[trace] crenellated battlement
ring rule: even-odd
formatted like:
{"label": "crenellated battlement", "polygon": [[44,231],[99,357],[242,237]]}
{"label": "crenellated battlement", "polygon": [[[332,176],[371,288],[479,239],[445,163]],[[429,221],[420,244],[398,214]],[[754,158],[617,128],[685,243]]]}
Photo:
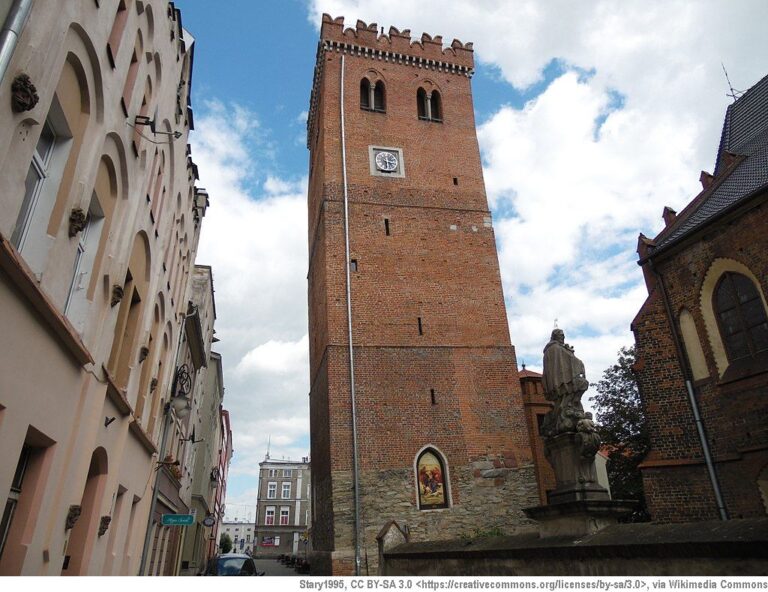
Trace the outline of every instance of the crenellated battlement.
{"label": "crenellated battlement", "polygon": [[359,19],[354,28],[344,26],[344,17],[334,18],[327,14],[323,14],[307,123],[307,147],[310,148],[317,110],[318,88],[323,75],[324,61],[323,56],[328,52],[334,52],[426,70],[471,78],[474,72],[473,44],[454,39],[449,47],[443,47],[443,37],[423,33],[420,40],[413,40],[408,29],[401,31],[395,27],[390,27],[388,35],[380,31],[376,23],[367,24]]}
{"label": "crenellated battlement", "polygon": [[320,37],[322,42],[328,42],[332,47],[359,49],[361,53],[375,52],[380,59],[391,59],[425,65],[432,65],[438,68],[471,75],[474,65],[472,42],[466,43],[454,39],[449,47],[443,47],[443,36],[432,36],[423,32],[420,39],[412,39],[410,30],[406,29],[402,31],[392,26],[387,34],[374,23],[368,24],[358,19],[354,28],[344,26],[344,17],[334,18],[327,14],[323,14]]}

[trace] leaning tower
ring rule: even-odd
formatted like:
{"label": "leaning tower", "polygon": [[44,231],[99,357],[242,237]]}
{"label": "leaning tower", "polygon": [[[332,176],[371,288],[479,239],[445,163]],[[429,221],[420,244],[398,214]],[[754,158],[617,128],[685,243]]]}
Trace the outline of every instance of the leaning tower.
{"label": "leaning tower", "polygon": [[510,340],[491,216],[488,207],[477,140],[470,83],[474,67],[472,45],[455,40],[445,49],[440,36],[411,41],[410,32],[390,28],[388,35],[362,22],[345,29],[343,19],[323,16],[308,121],[310,172],[308,203],[309,237],[310,412],[313,495],[313,574],[377,573],[376,534],[391,519],[410,532],[411,540],[434,540],[498,529],[508,532],[525,519],[520,509],[539,503],[513,345]]}

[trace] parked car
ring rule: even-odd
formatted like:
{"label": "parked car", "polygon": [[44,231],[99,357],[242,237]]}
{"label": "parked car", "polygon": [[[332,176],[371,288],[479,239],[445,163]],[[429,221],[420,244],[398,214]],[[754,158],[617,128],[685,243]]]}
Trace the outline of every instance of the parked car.
{"label": "parked car", "polygon": [[229,553],[214,556],[208,563],[204,575],[209,576],[262,576],[266,573],[257,571],[253,558],[249,555],[240,553]]}

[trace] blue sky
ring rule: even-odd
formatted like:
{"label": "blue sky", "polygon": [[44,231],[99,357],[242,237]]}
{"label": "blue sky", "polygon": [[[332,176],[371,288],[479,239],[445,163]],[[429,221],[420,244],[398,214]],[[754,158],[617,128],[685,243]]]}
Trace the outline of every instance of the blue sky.
{"label": "blue sky", "polygon": [[473,84],[476,119],[489,201],[493,214],[512,342],[529,368],[537,369],[555,317],[585,363],[590,381],[597,381],[620,347],[632,343],[629,324],[646,295],[635,253],[638,232],[653,235],[661,229],[661,211],[665,204],[679,210],[699,192],[699,171],[711,170],[723,115],[729,100],[721,63],[725,64],[735,88],[746,89],[764,76],[768,41],[761,27],[768,19],[768,5],[763,1],[611,0],[485,0],[481,1],[343,0],[222,1],[178,0],[184,26],[196,39],[192,93],[196,130],[191,134],[192,154],[212,201],[203,228],[197,263],[213,265],[218,315],[217,332],[225,370],[226,406],[231,412],[236,450],[228,490],[228,515],[246,518],[255,506],[256,475],[270,438],[272,457],[298,458],[308,454],[308,383],[306,301],[306,182],[308,155],[303,138],[321,14],[344,15],[348,26],[358,20],[420,32],[474,42],[476,69]]}

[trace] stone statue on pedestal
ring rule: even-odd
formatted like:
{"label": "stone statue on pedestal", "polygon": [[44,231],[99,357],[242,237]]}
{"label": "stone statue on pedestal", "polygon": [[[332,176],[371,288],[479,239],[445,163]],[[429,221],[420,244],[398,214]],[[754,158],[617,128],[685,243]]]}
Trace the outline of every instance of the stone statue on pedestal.
{"label": "stone statue on pedestal", "polygon": [[[598,487],[594,458],[601,442],[591,415],[585,413],[581,401],[582,396],[589,386],[583,362],[575,356],[574,348],[564,342],[564,332],[560,329],[553,329],[549,343],[544,347],[543,368],[543,382],[546,399],[553,402],[554,407],[545,417],[542,429],[545,440],[545,454],[555,470],[558,486],[554,494],[563,495],[567,489],[569,495],[577,492],[576,499],[587,499],[586,491],[577,494],[578,489]],[[601,495],[596,491],[590,491],[590,495]]]}
{"label": "stone statue on pedestal", "polygon": [[540,536],[579,536],[597,531],[631,512],[634,502],[612,501],[607,490],[598,483],[594,458],[600,446],[600,438],[590,413],[585,413],[580,399],[589,387],[583,362],[575,356],[573,347],[565,343],[563,330],[554,329],[544,350],[542,378],[546,399],[553,403],[553,409],[546,414],[542,427],[545,454],[555,473],[556,489],[547,492],[548,505],[524,509],[526,514],[539,522]]}

